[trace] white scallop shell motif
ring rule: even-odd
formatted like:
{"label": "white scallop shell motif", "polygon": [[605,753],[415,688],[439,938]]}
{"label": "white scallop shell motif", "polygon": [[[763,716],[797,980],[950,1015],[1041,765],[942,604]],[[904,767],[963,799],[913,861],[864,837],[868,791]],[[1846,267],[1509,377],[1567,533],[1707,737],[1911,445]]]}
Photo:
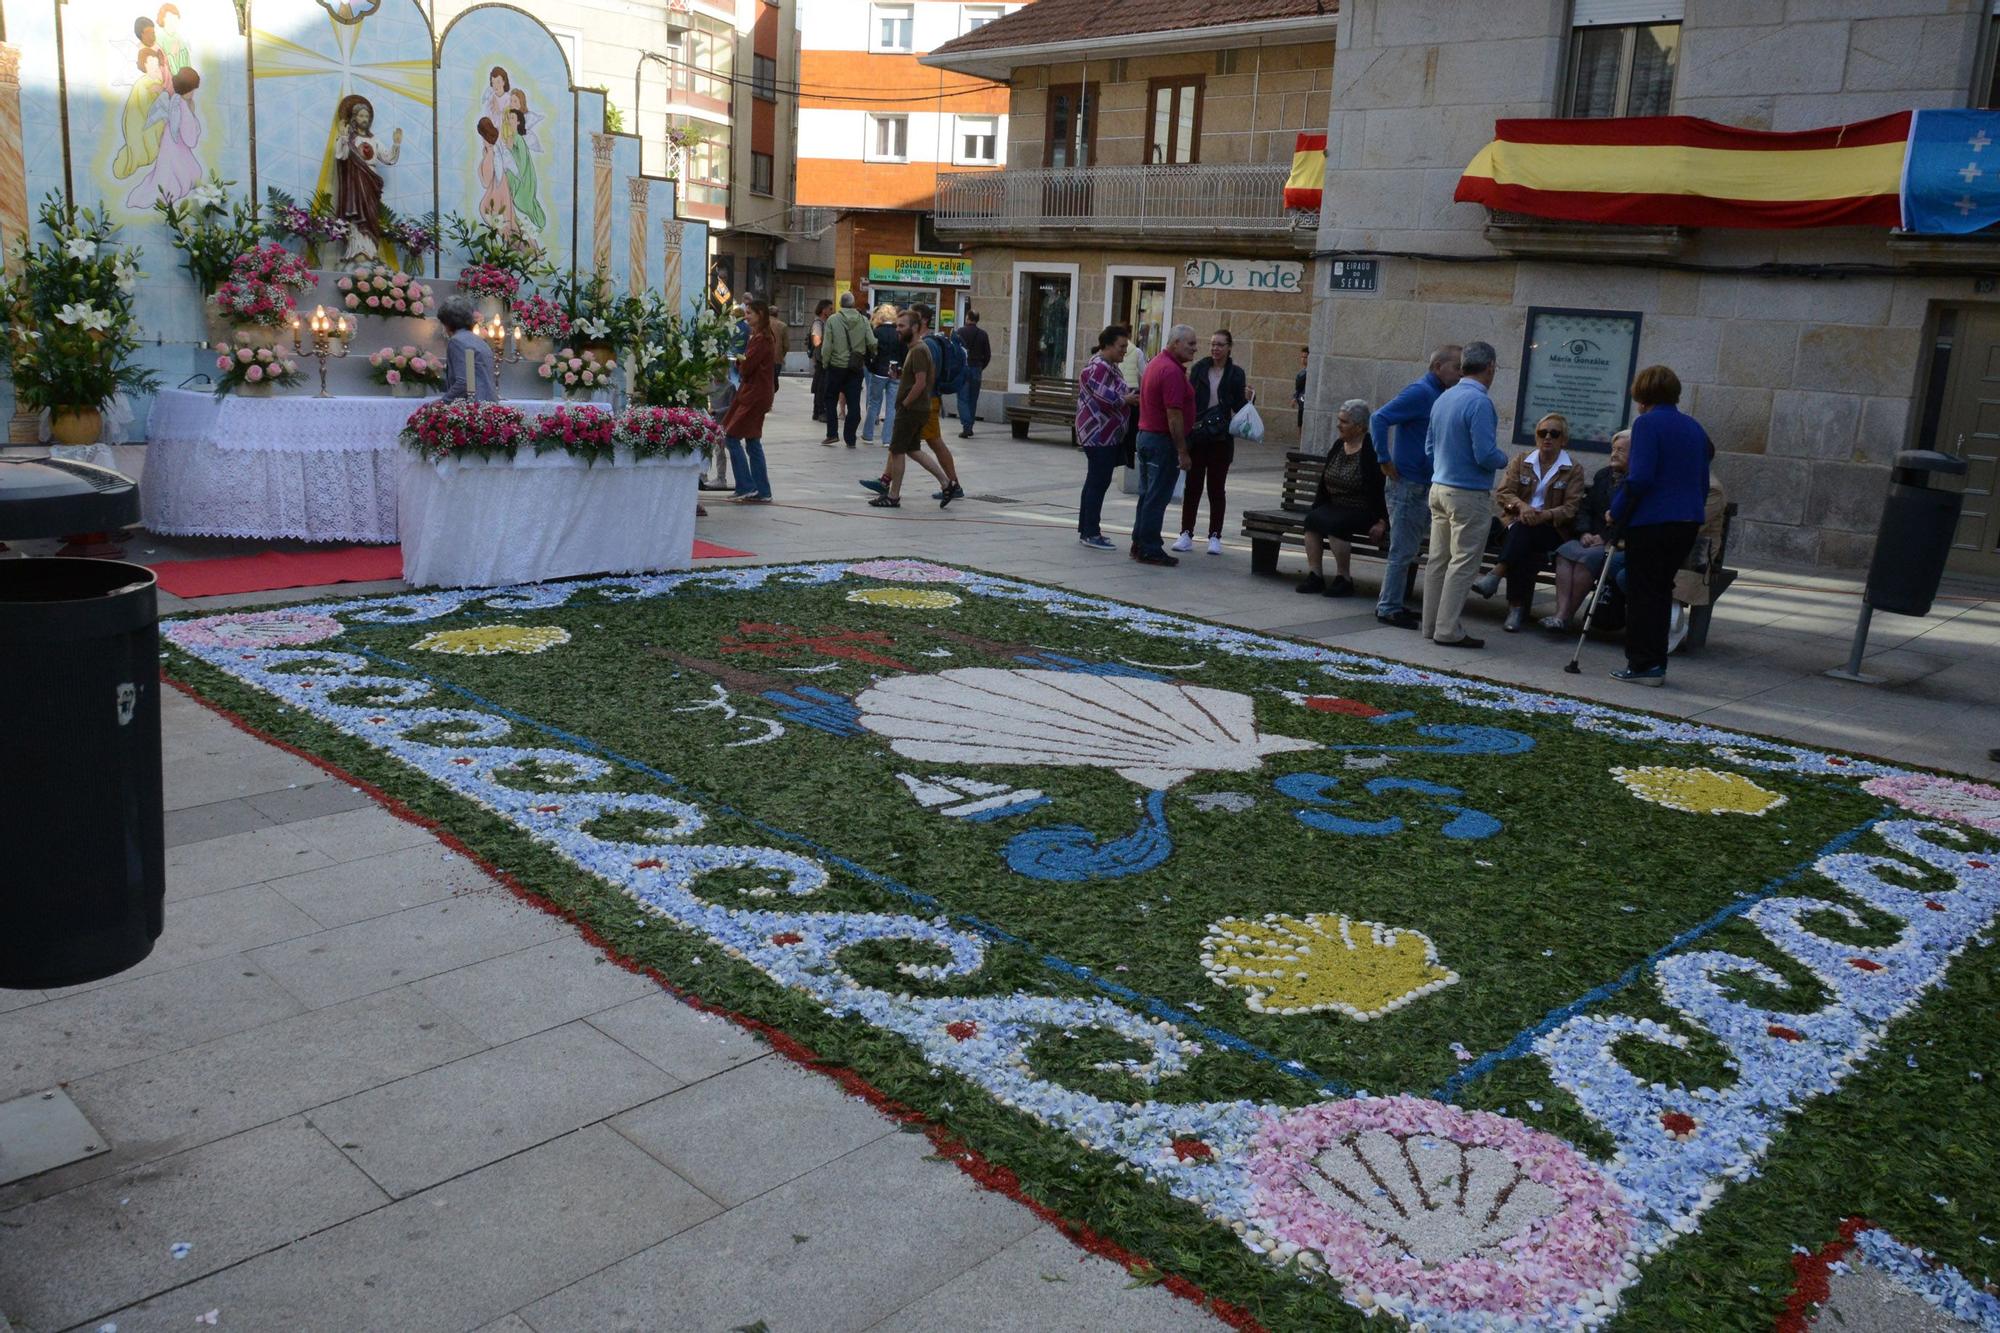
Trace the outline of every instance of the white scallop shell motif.
{"label": "white scallop shell motif", "polygon": [[859,694],[860,725],[890,740],[899,756],[932,763],[1076,766],[1106,768],[1150,790],[1163,791],[1199,772],[1257,770],[1267,755],[1318,747],[1318,742],[1258,732],[1252,699],[1246,694],[1180,683],[1040,670],[965,668],[928,675],[898,675]]}
{"label": "white scallop shell motif", "polygon": [[1533,1180],[1512,1157],[1494,1148],[1465,1144],[1425,1134],[1403,1136],[1378,1128],[1353,1133],[1315,1156],[1304,1183],[1325,1205],[1383,1234],[1425,1263],[1435,1265],[1497,1249],[1539,1220],[1556,1214],[1564,1202],[1555,1191]]}

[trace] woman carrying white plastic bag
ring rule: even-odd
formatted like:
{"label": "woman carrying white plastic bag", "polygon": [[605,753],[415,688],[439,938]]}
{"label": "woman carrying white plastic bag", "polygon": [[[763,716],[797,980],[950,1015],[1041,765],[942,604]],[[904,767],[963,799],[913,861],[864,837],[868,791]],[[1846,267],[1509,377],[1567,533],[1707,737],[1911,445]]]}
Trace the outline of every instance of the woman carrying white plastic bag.
{"label": "woman carrying white plastic bag", "polygon": [[1253,402],[1246,402],[1233,416],[1229,424],[1229,432],[1232,437],[1259,444],[1264,439],[1265,429],[1261,416],[1257,411]]}
{"label": "woman carrying white plastic bag", "polygon": [[1190,463],[1186,472],[1182,504],[1181,534],[1171,549],[1184,552],[1193,548],[1195,526],[1203,491],[1209,499],[1208,554],[1222,554],[1221,534],[1226,510],[1225,480],[1234,455],[1235,439],[1230,426],[1252,399],[1244,369],[1232,360],[1233,339],[1228,330],[1217,330],[1211,338],[1209,358],[1191,363],[1188,371],[1195,397],[1195,419],[1187,433]]}

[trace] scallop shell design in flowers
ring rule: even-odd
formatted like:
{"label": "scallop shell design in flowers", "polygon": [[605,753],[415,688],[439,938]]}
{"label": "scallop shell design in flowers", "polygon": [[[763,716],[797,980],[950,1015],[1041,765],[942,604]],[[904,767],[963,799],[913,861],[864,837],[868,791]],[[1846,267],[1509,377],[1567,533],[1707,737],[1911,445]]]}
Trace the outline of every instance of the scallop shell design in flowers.
{"label": "scallop shell design in flowers", "polygon": [[1439,964],[1434,943],[1421,932],[1339,916],[1314,914],[1301,918],[1271,915],[1257,921],[1229,918],[1216,922],[1203,942],[1202,962],[1210,978],[1219,986],[1247,991],[1246,1005],[1254,1011],[1287,1015],[1333,1010],[1363,1021],[1374,1019],[1455,982],[1458,975]]}
{"label": "scallop shell design in flowers", "polygon": [[965,668],[929,675],[898,676],[871,687],[856,698],[862,727],[889,740],[897,754],[926,763],[1080,766],[1110,769],[1143,787],[1162,793],[1198,772],[1257,770],[1269,754],[1317,748],[1317,742],[1258,732],[1252,699],[1244,694],[1176,682],[1104,677],[1056,671]]}

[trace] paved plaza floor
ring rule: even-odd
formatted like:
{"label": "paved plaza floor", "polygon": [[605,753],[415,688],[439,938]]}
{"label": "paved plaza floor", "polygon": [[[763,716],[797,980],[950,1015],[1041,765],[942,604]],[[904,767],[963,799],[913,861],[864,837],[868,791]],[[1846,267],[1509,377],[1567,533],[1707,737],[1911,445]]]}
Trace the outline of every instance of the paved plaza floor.
{"label": "paved plaza floor", "polygon": [[[522,903],[424,830],[390,815],[357,790],[169,690],[164,704],[168,852],[167,929],[150,959],[118,977],[61,992],[0,992],[0,1102],[61,1087],[110,1151],[0,1188],[0,1329],[171,1328],[509,1330],[1163,1330],[1217,1326],[1193,1305],[1077,1248],[1024,1206],[979,1187],[914,1134],[724,1019],[703,1014],[611,962],[562,921]],[[1621,659],[1615,644],[1586,647],[1583,676],[1562,675],[1571,642],[1499,632],[1500,605],[1474,605],[1485,653],[1451,653],[1372,620],[1375,564],[1357,563],[1363,596],[1343,601],[1293,593],[1300,556],[1287,552],[1284,578],[1254,577],[1233,516],[1222,557],[1193,552],[1173,571],[1137,566],[1122,553],[1132,499],[1114,491],[1106,515],[1118,552],[1090,552],[1073,535],[1080,458],[1055,442],[1016,442],[990,423],[955,448],[968,498],[941,512],[915,469],[901,512],[870,510],[855,480],[878,470],[884,451],[822,448],[799,382],[786,382],[768,441],[776,506],[750,509],[713,501],[700,535],[771,562],[900,554],[946,560],[1243,626],[1989,778],[2000,726],[1992,695],[2000,597],[1949,584],[1929,619],[1877,618],[1867,667],[1884,685],[1847,685],[1820,674],[1845,660],[1860,587],[1850,573],[1750,568],[1718,608],[1707,648],[1675,661],[1667,689],[1641,692],[1605,678]],[[1842,1277],[1825,1328],[1943,1328],[1931,1310],[1877,1278]],[[1231,482],[1233,507],[1273,503],[1282,453],[1244,448]],[[233,553],[246,545],[141,537],[132,558]],[[202,600],[200,608],[297,600],[325,589]]]}

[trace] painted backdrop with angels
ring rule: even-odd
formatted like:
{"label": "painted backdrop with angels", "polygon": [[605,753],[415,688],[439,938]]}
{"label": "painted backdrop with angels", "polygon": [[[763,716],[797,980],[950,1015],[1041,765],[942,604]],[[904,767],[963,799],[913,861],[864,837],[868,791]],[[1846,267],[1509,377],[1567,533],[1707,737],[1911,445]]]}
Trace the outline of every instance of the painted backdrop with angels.
{"label": "painted backdrop with angels", "polygon": [[[614,287],[659,289],[668,274],[679,273],[675,302],[683,306],[704,296],[708,232],[699,222],[673,226],[680,252],[670,259],[668,233],[676,210],[673,182],[642,176],[637,136],[603,133],[606,96],[600,89],[576,89],[562,47],[536,19],[509,4],[481,4],[435,30],[419,0],[251,0],[242,24],[234,0],[49,0],[7,7],[6,39],[21,51],[22,150],[30,205],[55,192],[91,207],[103,202],[123,228],[121,243],[142,248],[143,283],[135,301],[147,363],[170,386],[186,378],[205,330],[201,298],[152,202],[177,197],[214,175],[262,201],[273,187],[304,204],[320,193],[361,215],[385,206],[402,217],[457,213],[535,240],[559,270],[588,270],[601,257]],[[425,276],[451,281],[465,257],[452,249],[421,264]],[[143,439],[148,402],[138,400],[116,438]],[[346,255],[318,255],[321,268],[338,268]],[[0,378],[0,411],[11,410],[11,391]]]}

